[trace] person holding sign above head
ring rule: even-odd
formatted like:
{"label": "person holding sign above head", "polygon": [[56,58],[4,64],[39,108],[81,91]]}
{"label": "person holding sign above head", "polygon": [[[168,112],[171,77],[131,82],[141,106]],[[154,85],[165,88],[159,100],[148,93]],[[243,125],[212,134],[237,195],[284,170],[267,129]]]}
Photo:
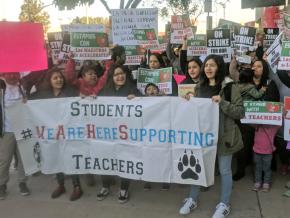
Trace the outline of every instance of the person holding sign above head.
{"label": "person holding sign above head", "polygon": [[[100,94],[102,96],[107,96],[126,97],[130,100],[136,96],[141,96],[141,94],[136,87],[136,86],[128,77],[129,74],[126,67],[122,65],[117,65],[115,64],[110,70],[108,77],[107,83],[106,85]],[[110,187],[112,179],[112,176],[103,175],[101,177],[102,183],[102,187],[100,191],[97,195],[97,200],[101,201],[105,199],[109,195],[110,191]],[[129,193],[128,189],[129,189],[130,180],[122,178],[121,181],[120,190],[118,200],[121,203],[126,203],[129,199]]]}
{"label": "person holding sign above head", "polygon": [[[147,66],[143,66],[142,62],[141,65],[142,67],[146,67],[152,70],[157,69],[159,69],[167,67],[165,64],[161,55],[156,53],[150,53],[149,60],[149,65]],[[172,92],[171,96],[177,96],[178,94],[178,87],[176,82],[173,76],[172,77]],[[162,79],[167,80],[166,79],[168,78],[160,78],[161,82],[162,82]],[[169,76],[166,74],[162,75],[165,76]]]}
{"label": "person holding sign above head", "polygon": [[[205,60],[201,70],[200,81],[195,90],[195,96],[201,98],[211,98],[213,102],[218,104],[220,109],[219,116],[219,128],[217,148],[217,154],[219,169],[221,180],[221,191],[220,202],[217,206],[213,218],[225,218],[230,212],[230,200],[232,189],[232,176],[231,163],[233,154],[241,149],[243,145],[241,134],[238,127],[235,122],[235,119],[240,119],[244,117],[245,113],[241,96],[238,88],[229,77],[225,76],[226,69],[225,68],[225,64],[221,56],[213,55],[209,55]],[[201,186],[193,185],[188,198],[185,198],[183,205],[178,212],[183,215],[188,214],[197,207],[197,200]],[[225,95],[226,92],[230,93],[230,99],[227,99]]]}
{"label": "person holding sign above head", "polygon": [[199,82],[200,70],[201,70],[202,62],[198,57],[194,57],[187,61],[187,36],[185,35],[183,39],[183,43],[182,48],[180,55],[180,64],[183,72],[186,77],[181,83],[182,84],[196,84]]}

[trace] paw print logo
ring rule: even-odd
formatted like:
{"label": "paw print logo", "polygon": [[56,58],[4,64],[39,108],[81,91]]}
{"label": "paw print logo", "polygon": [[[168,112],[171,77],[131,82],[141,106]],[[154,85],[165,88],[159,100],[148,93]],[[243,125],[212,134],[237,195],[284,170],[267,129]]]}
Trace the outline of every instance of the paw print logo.
{"label": "paw print logo", "polygon": [[181,178],[184,179],[190,179],[197,180],[199,179],[199,175],[201,171],[201,165],[199,164],[199,160],[194,157],[192,150],[190,155],[187,154],[186,149],[182,157],[180,157],[178,164],[178,169],[181,173],[182,171]]}

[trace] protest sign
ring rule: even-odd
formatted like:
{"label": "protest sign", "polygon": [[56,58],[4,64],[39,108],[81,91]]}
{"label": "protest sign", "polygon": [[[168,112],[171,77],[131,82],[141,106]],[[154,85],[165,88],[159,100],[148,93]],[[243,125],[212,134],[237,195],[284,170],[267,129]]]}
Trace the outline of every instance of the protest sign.
{"label": "protest sign", "polygon": [[193,36],[193,38],[188,40],[187,43],[187,56],[198,56],[207,55],[207,46],[206,35],[201,34],[197,34]]}
{"label": "protest sign", "polygon": [[241,119],[241,123],[259,124],[263,124],[276,125],[281,126],[283,118],[282,113],[282,105],[280,102],[276,102],[256,101],[244,101],[245,114],[245,118]]}
{"label": "protest sign", "polygon": [[137,83],[137,87],[144,95],[144,92],[145,88],[148,83],[153,83],[157,85],[159,87],[160,91],[166,94],[172,94],[172,69],[170,66],[169,68],[153,69],[138,68]]}
{"label": "protest sign", "polygon": [[68,25],[68,28],[67,26],[66,31],[71,32],[92,32],[105,33],[105,25],[101,24],[70,24],[72,25]]}
{"label": "protest sign", "polygon": [[71,49],[74,55],[74,59],[83,60],[103,60],[110,59],[110,50],[108,46],[108,37],[106,33],[86,32],[72,32],[71,31],[70,36]]}
{"label": "protest sign", "polygon": [[191,98],[188,102],[181,98],[165,97],[154,97],[136,98],[132,100],[120,97],[99,97],[93,100],[89,99],[78,98],[53,99],[29,101],[25,104],[21,103],[13,105],[8,115],[12,118],[16,137],[26,173],[34,171],[38,168],[45,174],[52,174],[62,172],[69,175],[74,174],[84,174],[115,175],[130,179],[158,182],[192,184],[207,186],[214,184],[214,170],[218,137],[219,110],[218,105],[213,103],[210,99]]}
{"label": "protest sign", "polygon": [[276,73],[278,64],[280,58],[282,46],[281,48],[281,40],[283,33],[281,32],[272,44],[268,49],[266,52],[268,62],[270,67],[274,73]]}
{"label": "protest sign", "polygon": [[62,32],[51,32],[47,34],[47,36],[48,40],[50,49],[51,49],[51,53],[52,59],[54,65],[58,64],[59,56],[62,44]]}
{"label": "protest sign", "polygon": [[279,28],[264,28],[264,34],[265,32],[264,41],[263,39],[264,43],[263,46],[266,51],[273,43],[278,36],[279,34]]}
{"label": "protest sign", "polygon": [[167,40],[166,42],[167,37],[165,36],[158,36],[158,40],[159,44],[158,48],[155,48],[151,49],[151,52],[154,53],[161,53],[165,51],[166,51],[166,49],[168,45]]}
{"label": "protest sign", "polygon": [[4,21],[0,23],[0,72],[15,72],[34,71],[38,71],[47,69],[47,55],[45,43],[44,38],[43,28],[41,24],[37,23],[23,22],[10,22]]}
{"label": "protest sign", "polygon": [[112,16],[112,36],[114,44],[123,45],[136,45],[138,44],[134,37],[132,30],[135,29],[154,29],[157,34],[158,32],[158,8],[145,8],[143,9],[115,9],[111,10]]}
{"label": "protest sign", "polygon": [[182,44],[183,42],[184,35],[188,35],[187,36],[188,39],[192,38],[195,32],[196,32],[196,28],[195,26],[191,27],[191,22],[189,16],[190,15],[175,15],[171,16],[171,38],[170,42],[174,44]]}
{"label": "protest sign", "polygon": [[290,40],[290,15],[285,13],[283,14],[284,22],[284,30],[283,28],[285,38],[289,40]]}
{"label": "protest sign", "polygon": [[134,35],[134,39],[136,40],[138,44],[147,49],[155,49],[159,47],[159,42],[156,34],[154,29],[133,29],[132,31]]}
{"label": "protest sign", "polygon": [[190,95],[194,96],[195,90],[195,88],[196,84],[178,84],[178,96],[182,96],[181,97],[186,95],[188,94],[192,94]]}
{"label": "protest sign", "polygon": [[280,59],[278,65],[278,69],[281,70],[290,70],[290,41],[282,41],[282,46]]}
{"label": "protest sign", "polygon": [[195,33],[197,28],[195,27],[197,26],[191,26],[193,27],[188,27],[184,29],[180,30],[172,30],[170,38],[170,42],[174,44],[181,44],[183,43],[183,39],[185,35],[186,35],[188,39],[194,38],[193,37]]}
{"label": "protest sign", "polygon": [[175,15],[171,16],[171,30],[182,30],[191,26],[191,22],[188,14],[184,14],[186,15]]}
{"label": "protest sign", "polygon": [[241,26],[243,27],[235,28],[235,39],[236,57],[237,61],[241,63],[245,63],[250,64],[251,62],[251,57],[246,53],[254,46],[256,31],[256,29],[252,27],[247,27]]}
{"label": "protest sign", "polygon": [[144,49],[137,45],[133,45],[129,46],[124,46],[126,55],[126,61],[125,65],[140,65],[140,64],[142,60],[143,55],[144,57]]}
{"label": "protest sign", "polygon": [[230,30],[228,29],[219,29],[217,30],[207,30],[207,55],[209,55],[211,54],[223,56],[224,61],[226,62],[230,62],[231,60],[231,50]]}
{"label": "protest sign", "polygon": [[289,96],[285,96],[284,99],[284,107],[285,111],[286,115],[285,113],[284,128],[284,140],[289,141],[290,141],[290,98]]}
{"label": "protest sign", "polygon": [[233,30],[237,27],[240,27],[241,25],[241,24],[231,21],[223,19],[219,19],[218,28],[223,29],[230,29],[231,31],[235,31]]}

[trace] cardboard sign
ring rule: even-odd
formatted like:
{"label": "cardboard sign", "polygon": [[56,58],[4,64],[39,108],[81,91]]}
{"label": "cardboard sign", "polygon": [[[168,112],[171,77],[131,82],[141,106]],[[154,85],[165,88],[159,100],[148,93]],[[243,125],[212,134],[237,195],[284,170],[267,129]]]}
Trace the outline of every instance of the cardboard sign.
{"label": "cardboard sign", "polygon": [[282,124],[283,117],[282,112],[282,104],[279,102],[275,102],[255,101],[244,101],[245,114],[245,118],[241,119],[241,123],[260,124],[276,125],[281,126]]}
{"label": "cardboard sign", "polygon": [[74,59],[83,60],[103,60],[110,59],[110,50],[108,46],[108,36],[106,33],[86,32],[71,32],[70,37],[71,50],[72,50],[74,55]]}
{"label": "cardboard sign", "polygon": [[147,49],[150,49],[155,48],[155,49],[159,47],[159,42],[157,38],[157,36],[154,29],[133,29],[132,32],[133,30],[134,37],[138,44]]}
{"label": "cardboard sign", "polygon": [[144,92],[145,88],[148,83],[153,83],[157,85],[159,87],[160,91],[166,94],[172,94],[172,69],[170,66],[169,68],[153,69],[138,68],[137,83],[137,87],[140,91],[141,93],[145,94]]}
{"label": "cardboard sign", "polygon": [[273,43],[278,36],[279,34],[279,28],[264,28],[264,32],[265,34],[263,44],[265,50],[267,50]]}
{"label": "cardboard sign", "polygon": [[154,29],[157,34],[158,32],[158,8],[147,8],[149,9],[143,8],[145,9],[117,9],[111,10],[112,16],[112,35],[114,44],[123,45],[138,45],[137,41],[135,40],[134,35],[132,31],[134,29]]}
{"label": "cardboard sign", "polygon": [[284,34],[286,39],[290,40],[290,15],[285,13],[283,14],[284,20],[284,30],[283,28]]}
{"label": "cardboard sign", "polygon": [[256,29],[252,27],[248,27],[242,26],[243,27],[235,28],[235,45],[236,51],[237,61],[241,63],[245,63],[250,64],[251,62],[251,57],[246,54],[251,48],[254,45],[256,33]]}
{"label": "cardboard sign", "polygon": [[49,44],[49,46],[51,50],[51,54],[53,62],[54,65],[58,64],[59,56],[61,49],[63,37],[62,36],[62,32],[50,32],[52,33],[48,33],[47,36]]}
{"label": "cardboard sign", "polygon": [[47,53],[44,38],[43,28],[41,24],[24,22],[9,22],[5,21],[0,23],[0,72],[13,72],[34,71],[38,71],[42,70],[47,69]]}
{"label": "cardboard sign", "polygon": [[195,94],[195,90],[196,84],[179,84],[178,87],[178,96],[181,96],[182,97],[186,95],[191,94],[193,97]]}
{"label": "cardboard sign", "polygon": [[207,30],[207,55],[209,55],[211,54],[223,56],[224,61],[227,63],[231,61],[231,49],[230,30],[228,29],[221,29],[217,30]]}
{"label": "cardboard sign", "polygon": [[278,69],[281,70],[290,70],[290,41],[283,41],[282,44],[281,56],[278,64]]}
{"label": "cardboard sign", "polygon": [[207,46],[206,35],[201,34],[197,34],[193,36],[193,38],[188,40],[187,43],[187,56],[202,56],[207,55]]}
{"label": "cardboard sign", "polygon": [[139,46],[132,45],[130,46],[124,46],[126,55],[126,61],[125,65],[140,65],[140,64],[142,60],[143,55],[144,57],[144,49]]}

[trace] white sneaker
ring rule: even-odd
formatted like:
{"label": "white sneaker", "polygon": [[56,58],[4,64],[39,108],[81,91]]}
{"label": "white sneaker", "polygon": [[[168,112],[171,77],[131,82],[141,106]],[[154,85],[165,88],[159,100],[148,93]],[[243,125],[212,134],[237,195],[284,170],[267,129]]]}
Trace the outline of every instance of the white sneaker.
{"label": "white sneaker", "polygon": [[214,218],[224,218],[229,215],[230,211],[230,206],[227,206],[227,205],[223,203],[219,203],[216,207],[216,210],[213,216],[211,217]]}
{"label": "white sneaker", "polygon": [[181,215],[186,215],[188,214],[197,207],[197,202],[196,202],[191,198],[185,198],[183,201],[183,206],[180,208],[179,213]]}
{"label": "white sneaker", "polygon": [[97,200],[100,201],[104,200],[109,194],[110,192],[111,191],[107,188],[102,187],[100,191],[97,195]]}

